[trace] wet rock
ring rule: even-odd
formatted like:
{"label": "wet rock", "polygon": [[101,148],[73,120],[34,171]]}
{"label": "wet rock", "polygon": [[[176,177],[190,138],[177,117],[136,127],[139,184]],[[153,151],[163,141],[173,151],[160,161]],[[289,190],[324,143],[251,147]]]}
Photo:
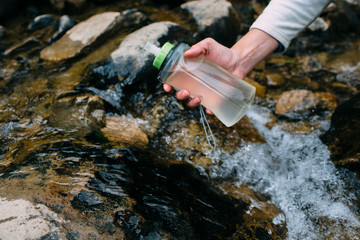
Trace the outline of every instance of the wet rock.
{"label": "wet rock", "polygon": [[256,96],[263,98],[265,97],[266,92],[267,88],[251,78],[247,77],[244,80],[252,85],[256,88]]}
{"label": "wet rock", "polygon": [[107,12],[98,14],[91,17],[85,21],[81,22],[71,29],[59,40],[41,51],[40,56],[42,59],[52,61],[59,61],[69,59],[77,56],[83,53],[88,48],[96,44],[109,34],[119,28],[121,21],[121,14],[118,12]]}
{"label": "wet rock", "polygon": [[271,74],[267,74],[266,77],[267,86],[275,87],[283,85],[285,83],[285,79],[282,74],[276,73],[269,73]]}
{"label": "wet rock", "polygon": [[5,35],[5,31],[6,31],[4,27],[0,25],[0,41]]}
{"label": "wet rock", "polygon": [[102,204],[103,202],[103,201],[100,196],[93,192],[91,192],[87,190],[81,190],[81,192],[76,195],[72,201],[72,206],[73,204],[74,208],[78,208],[83,210],[87,210],[89,208],[97,206]]}
{"label": "wet rock", "polygon": [[317,107],[320,101],[318,97],[312,92],[307,90],[293,90],[291,91],[287,91],[283,93],[278,100],[275,107],[275,113],[280,116],[284,116],[293,119],[301,119],[309,115],[314,108]]}
{"label": "wet rock", "polygon": [[60,18],[59,22],[59,26],[57,31],[52,37],[50,40],[52,42],[57,40],[63,36],[66,32],[67,31],[76,25],[76,21],[71,17],[68,15],[64,15]]}
{"label": "wet rock", "polygon": [[340,33],[359,32],[360,30],[360,21],[358,16],[355,11],[355,8],[350,5],[347,1],[339,0],[335,0],[336,7],[337,7],[335,11],[331,11],[328,15],[327,17],[330,19],[331,23],[331,27],[335,33],[336,32]]}
{"label": "wet rock", "polygon": [[190,1],[181,5],[181,8],[185,11],[191,14],[194,21],[195,21],[198,28],[197,32],[194,36],[199,40],[208,37],[212,37],[217,41],[228,46],[232,45],[235,41],[240,28],[240,20],[230,2],[223,0],[201,0],[197,1]]}
{"label": "wet rock", "polygon": [[22,199],[11,200],[7,200],[3,198],[0,198],[0,239],[6,240],[9,239],[38,239],[42,237],[52,235],[56,236],[56,232],[59,230],[59,226],[63,221],[58,215],[50,210],[42,204],[38,204],[34,205],[30,202]]}
{"label": "wet rock", "polygon": [[343,83],[347,84],[351,86],[353,86],[359,89],[360,89],[360,72],[344,72],[346,73],[341,73],[336,76],[336,80]]}
{"label": "wet rock", "polygon": [[140,129],[138,124],[125,117],[116,117],[114,116],[106,118],[106,127],[100,130],[110,143],[112,145],[116,145],[122,147],[133,147],[143,149],[147,147],[149,141],[147,135]]}
{"label": "wet rock", "polygon": [[4,52],[4,55],[9,57],[17,54],[23,52],[27,51],[36,47],[40,45],[41,44],[39,40],[37,38],[33,37],[30,37],[28,38],[22,42],[11,47]]}
{"label": "wet rock", "polygon": [[57,100],[52,109],[53,113],[49,118],[50,124],[57,128],[84,132],[84,134],[94,131],[98,130],[104,126],[105,126],[105,116],[104,105],[100,97],[88,95],[83,96],[69,97],[64,97]]}
{"label": "wet rock", "polygon": [[332,161],[338,166],[345,167],[355,172],[359,178],[360,176],[360,144],[359,146],[360,138],[360,94],[356,95],[347,101],[339,105],[336,109],[331,118],[331,124],[330,128],[321,138],[323,142],[329,146],[329,149],[332,153]]}
{"label": "wet rock", "polygon": [[56,19],[52,16],[48,14],[44,14],[44,15],[37,16],[33,21],[28,27],[29,32],[30,31],[33,31],[47,27],[52,25],[55,28],[58,24],[58,20]]}
{"label": "wet rock", "polygon": [[319,17],[315,19],[307,28],[311,31],[315,32],[316,31],[326,31],[329,27],[329,25],[323,18]]}
{"label": "wet rock", "polygon": [[335,110],[338,104],[337,103],[337,99],[335,95],[331,93],[327,92],[315,92],[316,96],[318,96],[320,101],[319,106],[324,109],[330,110],[331,111]]}
{"label": "wet rock", "polygon": [[269,202],[267,197],[258,193],[251,189],[245,186],[239,186],[235,184],[227,182],[218,186],[222,191],[226,192],[227,195],[245,202],[251,206],[248,210],[246,215],[244,215],[244,221],[242,225],[238,226],[237,232],[233,234],[232,239],[285,239],[287,236],[287,230],[285,222],[276,222],[275,218],[282,216],[285,218],[284,214],[273,204]]}

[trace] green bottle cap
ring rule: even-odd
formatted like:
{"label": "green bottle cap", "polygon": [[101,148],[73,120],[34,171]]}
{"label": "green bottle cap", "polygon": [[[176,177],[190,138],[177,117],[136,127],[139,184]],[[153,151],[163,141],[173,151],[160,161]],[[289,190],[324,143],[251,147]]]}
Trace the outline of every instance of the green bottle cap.
{"label": "green bottle cap", "polygon": [[161,48],[159,53],[156,56],[153,62],[153,66],[157,68],[158,69],[160,69],[161,66],[166,57],[171,50],[175,46],[168,42],[166,42]]}

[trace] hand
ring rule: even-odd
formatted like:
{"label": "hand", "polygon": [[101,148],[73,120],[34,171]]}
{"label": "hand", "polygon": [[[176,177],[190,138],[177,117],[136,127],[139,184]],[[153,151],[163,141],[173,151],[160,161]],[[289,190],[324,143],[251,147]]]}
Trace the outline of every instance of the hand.
{"label": "hand", "polygon": [[[228,48],[218,43],[214,40],[210,38],[207,38],[192,46],[189,50],[184,53],[184,57],[196,57],[202,54],[210,60],[241,79],[244,79],[248,72],[249,72],[261,61],[278,48],[278,41],[268,34],[258,29],[251,29],[248,33],[239,40],[235,45],[230,48]],[[182,90],[176,93],[176,98],[180,100],[188,100],[191,94],[186,90]],[[201,102],[200,98],[194,97],[188,101],[188,107],[194,107],[199,106]],[[166,92],[170,92],[173,88],[169,85],[164,83],[163,87]],[[212,113],[208,109],[206,113]]]}
{"label": "hand", "polygon": [[[235,72],[237,60],[237,56],[234,51],[220,44],[211,38],[207,38],[192,46],[189,50],[184,53],[184,57],[193,58],[198,56],[203,55],[210,60],[230,72],[237,75],[238,77],[242,77],[245,75],[240,73],[240,74]],[[190,96],[189,91],[185,90],[181,90],[175,93],[176,99],[183,100],[188,100],[187,106],[192,107],[196,107],[200,105],[201,101],[199,97],[195,97],[189,100]],[[163,87],[166,92],[172,91],[172,87],[168,84],[164,84]],[[207,109],[206,112],[210,114],[213,113]]]}

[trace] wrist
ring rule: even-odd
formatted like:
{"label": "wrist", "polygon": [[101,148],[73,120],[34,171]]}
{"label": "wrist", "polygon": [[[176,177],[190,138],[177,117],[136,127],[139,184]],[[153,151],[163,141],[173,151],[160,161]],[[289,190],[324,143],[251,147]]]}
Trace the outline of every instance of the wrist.
{"label": "wrist", "polygon": [[279,46],[278,41],[266,33],[258,29],[251,29],[248,33],[241,38],[231,49],[235,55],[236,59],[236,63],[233,70],[233,73],[243,79],[247,74],[249,72],[259,63],[270,54],[276,50]]}

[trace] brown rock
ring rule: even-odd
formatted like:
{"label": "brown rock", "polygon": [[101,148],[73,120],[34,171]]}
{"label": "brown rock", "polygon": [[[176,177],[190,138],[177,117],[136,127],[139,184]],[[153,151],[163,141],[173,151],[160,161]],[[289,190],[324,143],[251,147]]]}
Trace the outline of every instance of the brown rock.
{"label": "brown rock", "polygon": [[320,106],[325,109],[331,110],[335,110],[338,104],[337,103],[337,99],[335,95],[331,93],[327,92],[315,92],[315,94],[319,97],[320,101]]}
{"label": "brown rock", "polygon": [[272,86],[274,87],[283,85],[285,83],[285,79],[281,74],[277,73],[271,73],[266,75],[267,86]]}
{"label": "brown rock", "polygon": [[111,117],[107,117],[106,122],[106,127],[100,130],[109,141],[111,145],[112,144],[119,145],[123,147],[134,147],[144,149],[147,147],[149,141],[147,136],[140,128],[138,124],[124,117],[119,117],[113,116]]}
{"label": "brown rock", "polygon": [[266,87],[262,85],[256,81],[250,78],[246,77],[244,80],[252,85],[256,88],[256,96],[263,98],[265,97],[266,91],[267,90]]}
{"label": "brown rock", "polygon": [[106,12],[91,17],[85,21],[78,24],[72,28],[59,40],[41,51],[40,56],[42,59],[52,61],[59,61],[69,59],[77,56],[83,53],[89,47],[97,43],[103,39],[106,35],[115,30],[119,27],[120,23],[121,14],[118,12]]}
{"label": "brown rock", "polygon": [[275,107],[275,113],[281,116],[285,116],[289,118],[302,118],[306,115],[309,115],[311,110],[315,108],[319,104],[320,100],[313,92],[306,90],[294,90],[288,91],[283,93],[278,100]]}

